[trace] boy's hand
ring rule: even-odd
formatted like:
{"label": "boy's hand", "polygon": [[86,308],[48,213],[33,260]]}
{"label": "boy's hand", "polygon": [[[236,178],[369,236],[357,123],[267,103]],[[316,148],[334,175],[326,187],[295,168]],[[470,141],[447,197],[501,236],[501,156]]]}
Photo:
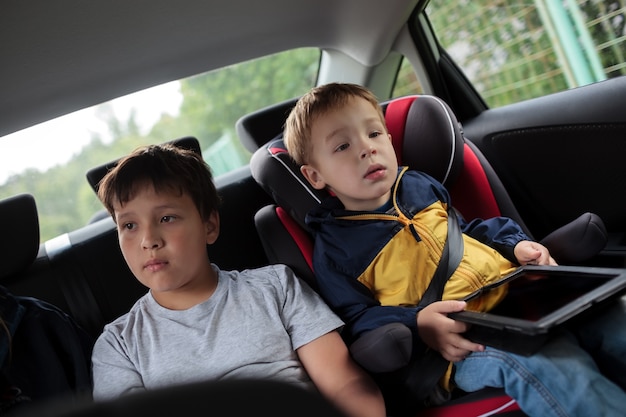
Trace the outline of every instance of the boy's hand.
{"label": "boy's hand", "polygon": [[538,242],[530,241],[521,241],[514,247],[514,254],[520,265],[557,265],[556,261],[551,257],[547,248]]}
{"label": "boy's hand", "polygon": [[439,352],[447,360],[454,362],[462,360],[469,354],[474,351],[483,351],[485,346],[471,342],[460,335],[470,327],[467,323],[453,320],[447,316],[448,313],[462,311],[467,304],[463,301],[446,300],[433,303],[426,307],[417,314],[417,321],[418,331],[421,338],[429,347]]}

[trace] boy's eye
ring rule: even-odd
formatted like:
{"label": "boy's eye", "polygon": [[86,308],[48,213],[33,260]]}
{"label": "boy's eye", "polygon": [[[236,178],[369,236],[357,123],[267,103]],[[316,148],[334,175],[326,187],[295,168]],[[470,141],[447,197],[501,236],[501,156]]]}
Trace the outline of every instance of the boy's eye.
{"label": "boy's eye", "polygon": [[349,144],[347,143],[343,143],[335,148],[335,151],[338,152],[342,151],[348,148],[349,146]]}
{"label": "boy's eye", "polygon": [[373,131],[375,132],[371,132],[369,136],[371,138],[375,138],[381,135],[383,133],[379,131]]}
{"label": "boy's eye", "polygon": [[161,222],[164,223],[168,223],[173,221],[177,218],[174,216],[170,215],[166,215],[161,218]]}
{"label": "boy's eye", "polygon": [[123,229],[130,230],[132,230],[137,226],[133,223],[124,223],[122,226]]}

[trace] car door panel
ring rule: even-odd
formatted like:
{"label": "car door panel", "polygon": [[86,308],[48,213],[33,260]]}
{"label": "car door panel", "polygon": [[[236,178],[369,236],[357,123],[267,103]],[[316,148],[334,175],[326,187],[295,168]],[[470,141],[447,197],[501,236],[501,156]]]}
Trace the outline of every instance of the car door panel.
{"label": "car door panel", "polygon": [[626,179],[626,111],[626,76],[482,112],[479,116],[463,122],[465,135],[480,148],[499,176],[527,225],[537,239],[587,211],[595,212],[602,218],[611,237],[608,248],[603,254],[608,256],[607,261],[622,264],[626,247],[623,236],[626,229],[626,195],[623,184]]}

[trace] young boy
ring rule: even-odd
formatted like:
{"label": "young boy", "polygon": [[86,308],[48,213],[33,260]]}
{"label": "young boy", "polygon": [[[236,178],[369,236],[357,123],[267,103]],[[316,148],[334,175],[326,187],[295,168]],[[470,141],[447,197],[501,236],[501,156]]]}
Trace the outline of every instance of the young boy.
{"label": "young boy", "polygon": [[[468,325],[451,319],[446,315],[470,307],[458,299],[510,272],[520,264],[557,265],[545,247],[529,239],[515,222],[506,218],[459,222],[463,232],[464,255],[458,268],[446,284],[442,300],[421,308],[417,307],[439,261],[447,234],[447,208],[450,198],[445,188],[430,176],[398,166],[391,138],[386,129],[384,116],[376,98],[370,91],[357,85],[334,83],[315,88],[300,99],[287,119],[284,136],[286,146],[307,180],[316,189],[328,188],[332,196],[307,215],[307,222],[316,234],[313,264],[321,295],[346,323],[346,333],[353,338],[387,323],[402,322],[413,332],[414,356],[430,347],[453,364],[452,382],[464,391],[475,391],[488,386],[501,387],[518,402],[523,411],[532,416],[556,416],[621,415],[626,404],[623,375],[619,387],[601,373],[587,350],[595,349],[594,354],[621,370],[626,369],[626,330],[622,303],[604,318],[577,332],[580,343],[570,334],[554,338],[532,357],[524,357],[477,344],[463,337]],[[483,305],[472,305],[473,309],[488,311],[506,295],[500,291]],[[444,386],[449,380],[442,376]]]}
{"label": "young boy", "polygon": [[131,392],[207,380],[246,379],[269,379],[288,382],[307,389],[316,389],[345,413],[352,416],[385,416],[383,398],[374,383],[352,360],[337,330],[343,324],[311,289],[300,281],[287,267],[279,265],[244,271],[222,271],[207,257],[207,244],[214,244],[219,234],[218,197],[209,168],[197,153],[168,145],[141,147],[122,160],[104,178],[99,187],[99,196],[117,224],[119,244],[127,264],[137,279],[149,289],[148,293],[137,301],[128,313],[106,326],[93,349],[94,400],[112,399]]}

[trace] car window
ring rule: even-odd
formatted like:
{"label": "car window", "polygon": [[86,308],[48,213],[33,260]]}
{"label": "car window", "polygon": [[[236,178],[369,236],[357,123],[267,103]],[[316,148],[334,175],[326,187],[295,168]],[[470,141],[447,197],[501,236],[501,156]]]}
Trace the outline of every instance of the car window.
{"label": "car window", "polygon": [[242,63],[142,91],[64,116],[0,138],[0,199],[23,193],[33,194],[38,207],[42,242],[85,225],[103,208],[84,176],[88,170],[127,154],[140,145],[159,143],[186,136],[194,136],[199,140],[205,158],[213,170],[214,176],[218,176],[248,163],[251,155],[241,144],[235,132],[235,122],[243,115],[263,107],[301,95],[315,85],[321,52],[315,48],[301,48]]}
{"label": "car window", "polygon": [[467,1],[431,0],[427,7],[426,12],[437,38],[443,47],[462,70],[490,107],[496,107],[592,83],[626,74],[626,21],[626,2],[614,0],[550,1],[477,0]]}
{"label": "car window", "polygon": [[392,93],[392,97],[399,97],[414,94],[423,94],[424,92],[422,86],[417,77],[411,64],[407,58],[403,57],[396,78]]}

